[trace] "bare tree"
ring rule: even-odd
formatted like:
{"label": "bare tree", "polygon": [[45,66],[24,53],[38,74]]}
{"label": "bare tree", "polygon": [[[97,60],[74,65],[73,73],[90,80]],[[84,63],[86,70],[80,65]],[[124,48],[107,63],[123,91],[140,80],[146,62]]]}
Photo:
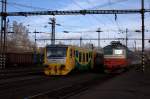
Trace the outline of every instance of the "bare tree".
{"label": "bare tree", "polygon": [[31,41],[30,40],[28,33],[28,29],[21,23],[17,23],[15,20],[13,23],[13,28],[12,26],[13,33],[8,36],[8,42],[7,40],[8,44],[8,48],[7,46],[9,52],[10,51],[18,51],[16,52],[21,51],[33,51],[34,45],[35,44]]}

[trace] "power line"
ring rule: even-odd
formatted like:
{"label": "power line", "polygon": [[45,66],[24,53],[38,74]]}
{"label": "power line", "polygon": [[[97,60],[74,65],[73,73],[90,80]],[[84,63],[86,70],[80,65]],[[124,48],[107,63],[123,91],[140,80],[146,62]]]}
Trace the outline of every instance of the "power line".
{"label": "power line", "polygon": [[[76,1],[72,0],[74,4],[78,6],[79,8],[83,10],[82,6],[79,5]],[[98,21],[100,20],[97,20],[97,17],[96,19],[94,15],[90,15],[95,18],[96,21]],[[92,22],[91,21],[91,23],[92,23]],[[94,25],[94,24],[93,23],[93,25]]]}
{"label": "power line", "polygon": [[[96,21],[97,23],[97,21],[101,23],[103,22],[96,17],[97,16],[91,15]],[[72,0],[74,3],[75,4],[83,10],[82,6],[81,6],[76,2],[73,0]],[[103,24],[105,25],[104,21]]]}
{"label": "power line", "polygon": [[15,6],[15,5],[10,6],[13,7],[19,10],[19,11],[23,11],[23,9]]}
{"label": "power line", "polygon": [[[118,0],[113,2],[109,1],[107,2],[109,3],[105,3],[99,6],[99,8],[100,8],[112,5],[122,2],[129,1],[127,0]],[[116,22],[116,27],[117,25],[119,31],[120,28],[118,22]],[[88,4],[92,4],[93,5],[93,3],[92,3],[88,0],[87,0],[88,2]],[[112,20],[110,21],[113,23],[114,23]],[[106,17],[107,17],[107,16],[106,15]],[[98,18],[97,19],[98,21]],[[105,24],[105,23],[104,22],[104,24]]]}
{"label": "power line", "polygon": [[[125,40],[127,38],[102,38],[99,40]],[[80,38],[65,38],[67,39],[63,38],[58,38],[60,39],[56,38],[55,40],[80,40]],[[98,38],[82,38],[82,40],[98,40]],[[140,38],[129,38],[131,39],[127,39],[130,40],[143,40]],[[36,39],[39,40],[52,40],[50,39]],[[149,38],[145,38],[144,40],[150,40]]]}
{"label": "power line", "polygon": [[96,7],[90,8],[93,9],[97,9],[108,6],[112,5],[123,2],[127,1],[129,0],[117,0],[117,1],[105,3]]}
{"label": "power line", "polygon": [[[30,9],[39,10],[51,10],[49,9],[38,7],[36,7],[28,5],[18,3],[14,2],[7,2],[7,4],[12,5],[14,5],[26,8]],[[2,2],[1,0],[0,2]]]}

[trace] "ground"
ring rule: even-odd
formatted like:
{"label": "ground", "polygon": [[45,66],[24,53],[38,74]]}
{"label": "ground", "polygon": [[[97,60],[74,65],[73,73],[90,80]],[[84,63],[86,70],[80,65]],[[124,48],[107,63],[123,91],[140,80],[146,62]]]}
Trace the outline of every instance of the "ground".
{"label": "ground", "polygon": [[133,69],[128,72],[121,74],[113,78],[102,84],[99,84],[92,88],[82,93],[72,97],[69,99],[150,99],[150,67],[147,65],[145,72],[141,72],[140,70]]}

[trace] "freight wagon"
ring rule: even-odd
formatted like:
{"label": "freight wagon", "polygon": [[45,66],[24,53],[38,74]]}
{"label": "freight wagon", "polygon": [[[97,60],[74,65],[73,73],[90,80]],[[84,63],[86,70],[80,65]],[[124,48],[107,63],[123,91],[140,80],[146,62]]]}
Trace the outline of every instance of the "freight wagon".
{"label": "freight wagon", "polygon": [[18,52],[20,53],[14,52],[9,52],[11,53],[6,53],[6,68],[22,67],[34,66],[38,64],[42,64],[43,62],[42,54],[41,53],[35,54],[32,52]]}

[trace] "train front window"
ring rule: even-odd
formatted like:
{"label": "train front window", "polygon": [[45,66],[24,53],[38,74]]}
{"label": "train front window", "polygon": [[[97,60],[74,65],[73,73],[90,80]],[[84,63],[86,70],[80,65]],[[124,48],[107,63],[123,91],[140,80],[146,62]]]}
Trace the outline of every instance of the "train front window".
{"label": "train front window", "polygon": [[47,56],[48,58],[53,57],[66,57],[66,52],[67,48],[47,48]]}
{"label": "train front window", "polygon": [[104,49],[104,54],[107,55],[112,55],[113,53],[112,49]]}

